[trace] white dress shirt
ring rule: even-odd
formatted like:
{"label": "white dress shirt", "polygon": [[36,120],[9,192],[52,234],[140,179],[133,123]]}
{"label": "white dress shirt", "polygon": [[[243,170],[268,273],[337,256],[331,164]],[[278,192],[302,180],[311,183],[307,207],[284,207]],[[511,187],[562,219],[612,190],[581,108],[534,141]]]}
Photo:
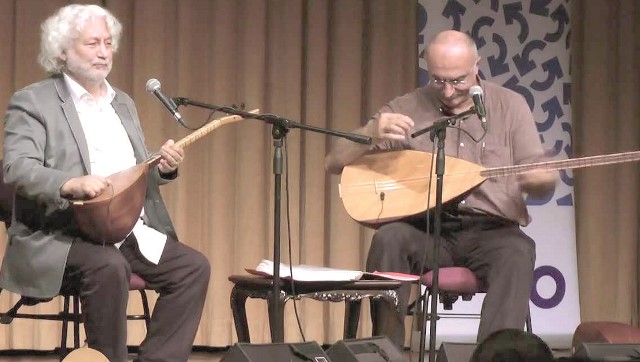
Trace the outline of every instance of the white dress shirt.
{"label": "white dress shirt", "polygon": [[[104,81],[104,89],[100,97],[97,101],[78,83],[66,74],[63,76],[69,89],[84,132],[89,150],[91,174],[106,177],[136,165],[136,161],[131,143],[120,119],[111,104],[115,96],[115,92],[108,82]],[[144,224],[142,220],[143,210],[140,217],[132,230],[137,240],[140,251],[150,262],[158,264],[167,239],[166,235]],[[123,241],[114,245],[119,248]]]}

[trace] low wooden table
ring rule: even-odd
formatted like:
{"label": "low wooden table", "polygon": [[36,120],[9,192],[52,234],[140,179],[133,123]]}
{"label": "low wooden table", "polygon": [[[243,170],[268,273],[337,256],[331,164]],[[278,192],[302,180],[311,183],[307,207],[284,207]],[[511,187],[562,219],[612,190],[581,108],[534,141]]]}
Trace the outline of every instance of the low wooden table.
{"label": "low wooden table", "polygon": [[[399,281],[389,280],[328,281],[312,282],[295,282],[295,289],[296,295],[294,296],[291,289],[291,282],[282,280],[281,284],[280,299],[280,317],[284,315],[284,304],[290,299],[311,298],[318,301],[345,302],[344,339],[350,339],[355,338],[359,321],[361,303],[362,299],[369,298],[373,301],[380,301],[388,304],[397,310],[398,304],[398,296],[396,291],[403,283]],[[269,305],[267,310],[271,311],[271,299],[273,284],[272,278],[249,275],[232,275],[227,279],[235,284],[231,293],[230,300],[238,341],[249,343],[250,339],[245,306],[247,298],[257,298],[266,299]],[[387,321],[377,321],[373,335],[380,335],[379,331],[384,330],[383,325]],[[273,328],[277,321],[273,321],[273,316],[269,313],[270,332],[273,341],[275,336]],[[284,325],[282,320],[279,325]]]}

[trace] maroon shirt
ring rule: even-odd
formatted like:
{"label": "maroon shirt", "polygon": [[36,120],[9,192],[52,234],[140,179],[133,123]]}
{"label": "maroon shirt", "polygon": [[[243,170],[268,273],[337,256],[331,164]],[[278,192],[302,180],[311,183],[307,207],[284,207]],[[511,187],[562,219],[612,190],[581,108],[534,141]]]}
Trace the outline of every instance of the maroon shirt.
{"label": "maroon shirt", "polygon": [[[445,143],[445,154],[481,165],[487,168],[525,164],[541,161],[544,153],[531,111],[523,97],[515,92],[490,82],[479,81],[484,93],[484,99],[487,116],[487,133],[480,142],[476,142],[459,129],[463,129],[472,135],[476,140],[482,138],[483,132],[478,116],[472,115],[456,123],[455,128],[448,128]],[[459,205],[459,210],[492,215],[515,221],[523,226],[527,225],[530,221],[523,195],[514,175],[488,179],[466,197]],[[371,119],[377,119],[381,113],[400,113],[409,117],[416,123],[410,133],[419,131],[445,116],[440,110],[440,103],[434,92],[427,86],[393,99],[379,110]],[[410,149],[431,152],[435,151],[428,132],[416,138],[407,137],[404,141],[387,141],[372,147],[373,150],[395,150]],[[443,180],[446,186],[447,179],[446,174]]]}

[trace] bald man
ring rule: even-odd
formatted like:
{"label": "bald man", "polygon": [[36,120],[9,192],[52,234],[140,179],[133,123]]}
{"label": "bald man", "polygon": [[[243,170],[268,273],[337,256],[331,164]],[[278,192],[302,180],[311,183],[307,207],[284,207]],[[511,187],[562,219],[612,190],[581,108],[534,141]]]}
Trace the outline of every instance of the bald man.
{"label": "bald man", "polygon": [[[469,91],[474,85],[482,88],[486,114],[485,124],[476,116],[466,116],[448,128],[445,143],[445,154],[487,167],[527,164],[544,160],[544,153],[531,111],[523,97],[512,91],[478,77],[478,65],[481,60],[474,42],[466,33],[451,30],[438,33],[427,45],[425,56],[430,78],[427,85],[390,101],[368,120],[367,124],[353,132],[372,137],[372,146],[356,144],[346,140],[336,140],[326,158],[326,168],[329,172],[339,174],[346,165],[367,152],[408,149],[433,152],[434,146],[428,134],[411,139],[410,134],[433,124],[435,120],[465,112],[475,105]],[[464,197],[444,205],[439,266],[463,266],[471,269],[487,289],[477,338],[478,343],[495,331],[507,328],[523,328],[526,320],[535,260],[535,242],[520,229],[532,221],[526,209],[525,196],[544,197],[554,190],[558,175],[550,172],[537,172],[516,176],[490,178]],[[415,274],[421,274],[431,269],[433,263],[434,238],[426,229],[426,221],[423,215],[382,225],[376,232],[372,240],[367,260],[367,271],[391,271]],[[372,309],[373,319],[391,321],[380,327],[399,347],[404,345],[404,332],[402,319],[406,313],[411,285],[400,288],[400,315],[378,303]]]}

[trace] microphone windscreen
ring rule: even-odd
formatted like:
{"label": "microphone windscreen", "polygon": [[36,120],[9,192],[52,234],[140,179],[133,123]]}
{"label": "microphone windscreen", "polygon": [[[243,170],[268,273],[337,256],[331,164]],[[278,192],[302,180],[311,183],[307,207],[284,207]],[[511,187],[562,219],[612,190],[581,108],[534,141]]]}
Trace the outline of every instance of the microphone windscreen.
{"label": "microphone windscreen", "polygon": [[470,96],[478,95],[482,96],[483,95],[483,91],[481,87],[479,85],[475,85],[470,88],[469,93],[472,95]]}
{"label": "microphone windscreen", "polygon": [[151,93],[152,93],[156,90],[161,88],[161,83],[157,79],[151,78],[153,79],[149,79],[146,84],[146,90]]}

